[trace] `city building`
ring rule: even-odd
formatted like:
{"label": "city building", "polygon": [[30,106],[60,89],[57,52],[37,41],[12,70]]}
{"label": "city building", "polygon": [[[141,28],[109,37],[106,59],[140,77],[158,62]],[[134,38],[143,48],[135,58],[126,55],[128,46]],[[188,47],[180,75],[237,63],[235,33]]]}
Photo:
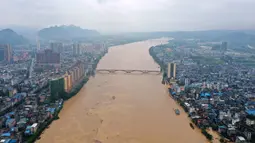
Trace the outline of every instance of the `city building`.
{"label": "city building", "polygon": [[65,92],[67,92],[67,93],[71,91],[72,87],[72,78],[70,72],[68,72],[64,75],[64,79],[65,85],[64,83],[65,88],[64,86]]}
{"label": "city building", "polygon": [[50,82],[50,88],[51,96],[57,97],[64,92],[65,92],[69,93],[72,89],[73,85],[74,85],[79,82],[83,78],[85,74],[84,63],[83,63],[79,61],[72,66],[68,72],[67,72],[61,77],[53,79]]}
{"label": "city building", "polygon": [[246,143],[246,142],[245,138],[241,136],[237,136],[236,139],[235,143]]}
{"label": "city building", "polygon": [[171,79],[175,79],[176,77],[176,63],[168,63],[168,68],[167,77]]}
{"label": "city building", "polygon": [[40,51],[40,41],[38,35],[36,38],[37,47],[37,51]]}
{"label": "city building", "polygon": [[221,46],[221,50],[220,50],[223,55],[227,50],[227,44],[228,46],[227,42],[222,42]]}
{"label": "city building", "polygon": [[61,78],[52,79],[50,82],[50,90],[51,96],[57,97],[61,97],[59,96],[64,93],[65,89],[64,90],[65,81],[63,77],[59,77]]}
{"label": "city building", "polygon": [[80,44],[76,44],[78,43],[74,44],[73,45],[73,56],[76,56],[81,54],[81,51]]}
{"label": "city building", "polygon": [[63,44],[61,43],[52,42],[51,44],[50,42],[50,49],[54,52],[58,53],[62,53],[63,51]]}
{"label": "city building", "polygon": [[36,61],[38,65],[59,65],[60,63],[60,53],[53,52],[51,49],[47,49],[41,52],[38,52],[36,55]]}
{"label": "city building", "polygon": [[226,51],[227,49],[227,44],[228,46],[227,42],[222,42],[221,46],[222,50]]}
{"label": "city building", "polygon": [[189,80],[188,78],[185,78],[185,86],[188,86],[190,81]]}
{"label": "city building", "polygon": [[72,76],[70,78],[72,82],[71,85],[74,85],[83,78],[81,77],[84,77],[85,73],[85,66],[83,62],[79,61],[78,61],[69,69],[68,73],[71,73],[68,75]]}
{"label": "city building", "polygon": [[1,61],[4,62],[9,62],[7,63],[11,62],[12,58],[12,50],[10,45],[0,45],[0,63]]}

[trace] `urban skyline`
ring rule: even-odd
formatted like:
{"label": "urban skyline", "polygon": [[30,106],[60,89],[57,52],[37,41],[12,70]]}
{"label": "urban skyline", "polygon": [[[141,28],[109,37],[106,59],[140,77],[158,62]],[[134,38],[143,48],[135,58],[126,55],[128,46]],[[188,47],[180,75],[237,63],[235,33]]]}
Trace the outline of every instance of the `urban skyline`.
{"label": "urban skyline", "polygon": [[122,142],[157,143],[171,142],[176,143],[255,143],[255,18],[255,0],[97,0],[74,0],[70,1],[58,0],[1,0],[0,7],[0,143],[56,143],[65,142],[78,143],[82,142],[97,143],[118,143]]}

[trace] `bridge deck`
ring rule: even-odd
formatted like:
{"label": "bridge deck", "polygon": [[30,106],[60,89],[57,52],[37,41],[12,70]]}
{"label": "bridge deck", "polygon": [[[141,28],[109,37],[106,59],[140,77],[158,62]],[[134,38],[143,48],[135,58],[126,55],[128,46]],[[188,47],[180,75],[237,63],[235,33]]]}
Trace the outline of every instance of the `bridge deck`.
{"label": "bridge deck", "polygon": [[103,72],[114,73],[119,72],[132,73],[136,72],[143,73],[158,73],[159,75],[160,71],[158,70],[144,70],[132,69],[128,70],[130,69],[98,69],[95,71],[99,72]]}

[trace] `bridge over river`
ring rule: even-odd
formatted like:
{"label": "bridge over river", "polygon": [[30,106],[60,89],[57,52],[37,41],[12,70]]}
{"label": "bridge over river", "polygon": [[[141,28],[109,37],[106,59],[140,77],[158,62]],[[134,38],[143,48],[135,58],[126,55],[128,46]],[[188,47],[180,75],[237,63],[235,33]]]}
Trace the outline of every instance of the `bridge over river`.
{"label": "bridge over river", "polygon": [[99,73],[116,73],[120,72],[129,73],[134,73],[149,74],[158,74],[162,73],[158,70],[147,70],[133,69],[97,69],[96,72]]}

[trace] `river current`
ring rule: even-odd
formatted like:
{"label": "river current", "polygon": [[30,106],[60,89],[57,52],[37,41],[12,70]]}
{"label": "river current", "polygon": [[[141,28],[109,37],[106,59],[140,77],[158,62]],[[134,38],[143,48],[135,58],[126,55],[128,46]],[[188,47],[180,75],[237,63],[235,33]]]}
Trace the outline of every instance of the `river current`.
{"label": "river current", "polygon": [[[175,102],[168,94],[165,86],[161,84],[162,76],[163,75],[134,73],[130,74],[126,74],[122,72],[113,74],[103,73],[97,73],[94,78],[92,76],[88,82],[75,97],[65,102],[64,107],[59,115],[60,119],[53,122],[48,129],[46,129],[37,142],[44,143],[131,143],[203,143],[207,142],[204,136],[197,130],[193,130],[189,125],[190,121],[186,114]],[[159,70],[159,65],[157,65],[149,54],[149,47],[166,43],[168,39],[157,39],[133,43],[112,47],[109,50],[108,54],[106,54],[98,64],[98,69],[122,69]],[[179,108],[181,113],[178,117],[172,109]]]}

